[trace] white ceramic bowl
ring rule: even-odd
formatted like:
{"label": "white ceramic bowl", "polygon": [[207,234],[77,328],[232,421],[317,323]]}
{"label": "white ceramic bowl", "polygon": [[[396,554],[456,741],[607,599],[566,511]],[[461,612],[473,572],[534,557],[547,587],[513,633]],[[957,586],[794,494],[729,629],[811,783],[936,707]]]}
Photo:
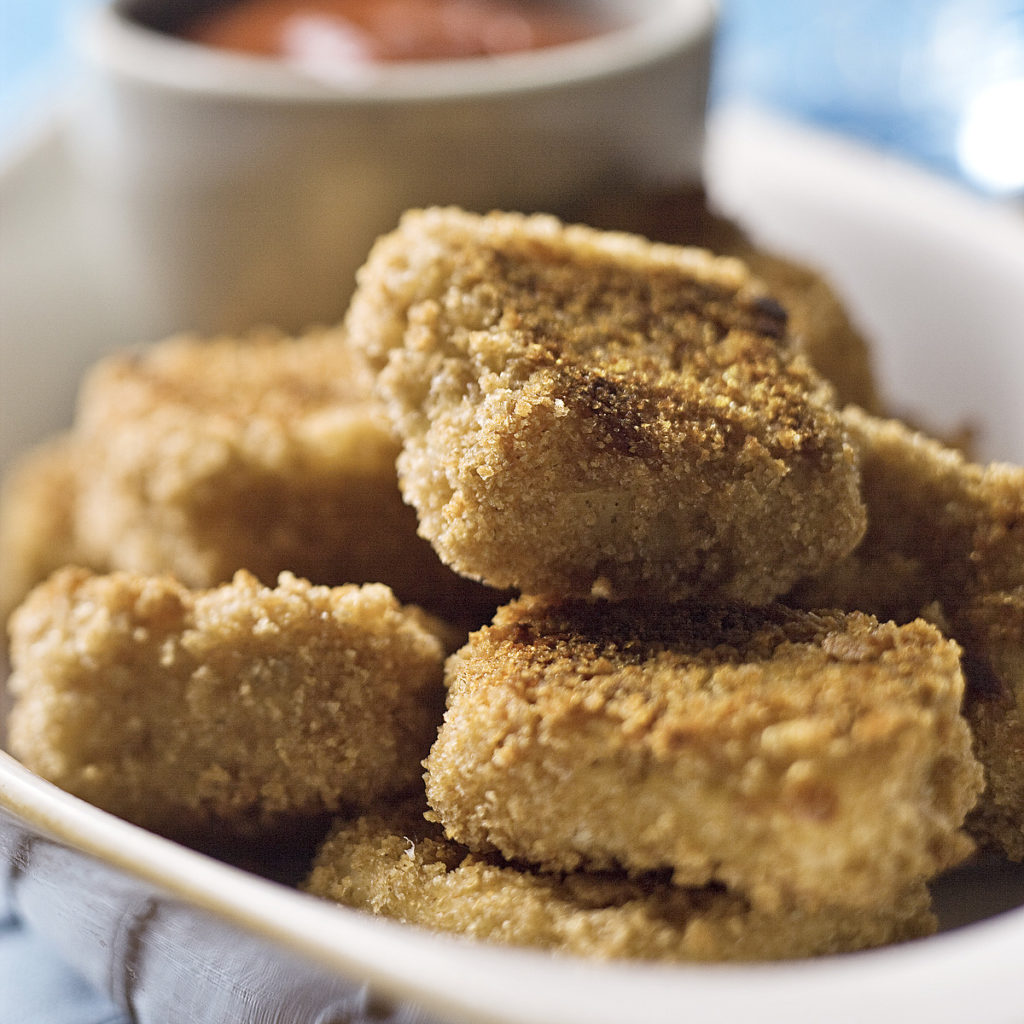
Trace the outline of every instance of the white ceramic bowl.
{"label": "white ceramic bowl", "polygon": [[[1021,953],[1024,948],[1024,866],[990,861],[951,873],[934,887],[944,933],[902,946],[797,963],[671,967],[624,963],[603,964],[459,941],[335,907],[160,839],[68,796],[0,754],[0,882],[25,920],[142,1024],[338,1024],[355,1021],[479,1024],[725,1024],[1018,1024],[1024,1017]],[[715,199],[765,242],[823,266],[871,336],[888,398],[938,431],[973,424],[986,456],[1024,461],[1024,344],[1024,222],[948,185],[867,150],[755,115],[714,118],[709,133],[708,187]],[[109,233],[87,233],[65,216],[82,183],[67,165],[63,140],[70,126],[60,125],[14,168],[0,169],[0,366],[0,468],[19,449],[67,423],[81,368],[131,330],[87,284],[86,267],[101,262],[118,271]]]}
{"label": "white ceramic bowl", "polygon": [[249,57],[189,42],[144,26],[143,20],[183,5],[161,0],[116,0],[89,12],[81,30],[85,69],[74,141],[76,160],[89,188],[85,214],[123,249],[121,278],[100,283],[116,303],[147,311],[146,333],[156,335],[183,328],[233,331],[262,320],[291,329],[342,314],[356,268],[376,235],[391,228],[404,208],[451,202],[473,209],[500,208],[559,211],[598,189],[698,180],[715,11],[714,0],[576,0],[577,5],[613,16],[622,26],[576,43],[487,58],[379,64],[351,77],[321,78],[270,58]]}

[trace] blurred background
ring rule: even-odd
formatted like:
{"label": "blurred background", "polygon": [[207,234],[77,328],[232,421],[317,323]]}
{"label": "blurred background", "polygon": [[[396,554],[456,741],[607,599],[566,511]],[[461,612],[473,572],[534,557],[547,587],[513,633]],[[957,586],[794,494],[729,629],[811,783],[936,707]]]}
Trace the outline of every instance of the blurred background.
{"label": "blurred background", "polygon": [[896,152],[983,193],[999,196],[1024,196],[1024,2],[1017,0],[845,0],[828,4],[812,0],[723,0],[716,78],[716,99],[743,98]]}
{"label": "blurred background", "polygon": [[[722,0],[713,101],[750,101],[899,154],[985,195],[1024,198],[1024,0],[846,0],[824,3],[819,0]],[[96,0],[0,0],[0,154],[30,127],[72,73],[74,60],[68,32],[76,12]]]}
{"label": "blurred background", "polygon": [[[755,104],[812,125],[843,134],[922,166],[975,192],[1016,207],[1024,202],[1024,0],[761,0],[720,0],[720,21],[711,107],[734,101]],[[95,0],[0,0],[0,184],[5,159],[27,143],[73,81],[75,62],[72,38],[75,15]],[[6,913],[0,892],[0,1024],[116,1024],[124,1019],[114,1008],[63,969],[41,941],[24,933]]]}

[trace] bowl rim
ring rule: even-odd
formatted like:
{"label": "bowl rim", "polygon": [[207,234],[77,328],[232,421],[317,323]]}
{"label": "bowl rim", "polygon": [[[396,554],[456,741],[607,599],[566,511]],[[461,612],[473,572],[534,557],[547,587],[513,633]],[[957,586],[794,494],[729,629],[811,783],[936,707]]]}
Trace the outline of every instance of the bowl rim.
{"label": "bowl rim", "polygon": [[[764,1007],[764,1022],[819,1020],[822,1005],[834,1005],[840,1021],[866,1020],[882,1006],[914,1006],[928,985],[932,1008],[948,1000],[951,1021],[968,1004],[986,1011],[976,1000],[978,992],[1006,993],[1020,971],[1015,953],[1024,923],[1024,906],[943,933],[891,946],[793,961],[741,963],[671,964],[637,961],[594,961],[563,954],[489,944],[378,918],[263,878],[146,831],[56,788],[0,749],[0,812],[12,816],[20,827],[154,888],[159,896],[187,904],[350,980],[355,979],[390,997],[407,1000],[426,1010],[463,1019],[525,1022],[622,1020],[622,1012],[643,991],[652,1024],[677,1020],[678,1007],[688,999],[694,1021],[737,1020],[755,1004]],[[973,979],[965,991],[963,977]]]}
{"label": "bowl rim", "polygon": [[[89,65],[129,81],[193,96],[208,95],[219,99],[367,105],[398,102],[454,101],[581,86],[611,77],[633,75],[681,60],[710,47],[718,17],[719,0],[664,0],[647,4],[641,16],[627,24],[575,42],[491,57],[370,64],[353,73],[321,77],[275,59],[234,53],[190,41],[141,25],[126,16],[124,0],[108,0],[83,12],[74,34],[80,53]],[[628,12],[631,4],[619,0]]]}

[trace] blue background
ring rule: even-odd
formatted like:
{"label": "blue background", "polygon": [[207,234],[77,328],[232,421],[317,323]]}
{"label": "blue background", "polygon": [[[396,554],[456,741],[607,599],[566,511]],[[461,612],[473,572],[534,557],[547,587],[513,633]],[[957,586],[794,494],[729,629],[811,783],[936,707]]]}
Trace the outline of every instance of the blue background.
{"label": "blue background", "polygon": [[[848,0],[836,4],[813,0],[722,0],[712,103],[738,99],[752,101],[819,126],[844,133],[905,157],[980,192],[997,197],[1024,197],[1024,0]],[[94,0],[0,0],[0,155],[13,150],[58,97],[75,63],[71,42],[75,15]],[[41,939],[26,932],[3,905],[0,891],[0,1024],[127,1024],[127,1018],[63,967]]]}

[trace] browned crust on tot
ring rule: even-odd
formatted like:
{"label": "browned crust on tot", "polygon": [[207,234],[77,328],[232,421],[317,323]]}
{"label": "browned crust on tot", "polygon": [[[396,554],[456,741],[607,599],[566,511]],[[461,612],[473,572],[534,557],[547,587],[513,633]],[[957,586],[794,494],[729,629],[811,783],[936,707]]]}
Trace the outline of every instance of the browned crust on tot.
{"label": "browned crust on tot", "polygon": [[377,243],[361,273],[347,322],[352,341],[381,373],[378,386],[404,444],[398,468],[403,492],[420,514],[420,531],[455,570],[497,586],[561,596],[687,596],[701,592],[763,604],[814,565],[826,566],[854,546],[864,528],[857,470],[826,385],[792,350],[781,308],[739,261],[558,222],[552,217],[497,214],[480,217],[451,208],[407,213],[397,230]]}
{"label": "browned crust on tot", "polygon": [[878,414],[882,405],[869,345],[829,281],[820,272],[765,248],[749,237],[735,222],[713,210],[703,189],[693,188],[620,194],[589,203],[579,212],[581,221],[596,227],[635,232],[656,241],[705,248],[718,254],[740,258],[759,277],[787,310],[792,337],[813,367],[834,386],[840,404],[854,403]]}
{"label": "browned crust on tot", "polygon": [[448,662],[448,711],[426,765],[427,801],[450,837],[478,851],[495,850],[553,871],[625,866],[636,872],[671,868],[677,884],[725,883],[762,908],[878,905],[915,881],[930,877],[964,857],[972,848],[960,828],[981,787],[981,772],[971,753],[971,737],[959,711],[963,688],[958,648],[922,621],[899,628],[856,613],[801,613],[775,606],[758,611],[735,606],[638,608],[522,599],[505,608]]}
{"label": "browned crust on tot", "polygon": [[364,806],[414,785],[440,718],[443,645],[429,619],[416,608],[402,608],[384,585],[326,588],[283,574],[275,588],[264,587],[247,572],[210,591],[190,591],[171,578],[122,573],[100,576],[69,567],[36,589],[11,617],[10,750],[33,771],[78,796],[145,827],[171,835],[205,839],[264,834],[293,819]]}
{"label": "browned crust on tot", "polygon": [[865,536],[849,557],[796,591],[800,602],[806,606],[838,603],[906,622],[929,604],[937,601],[950,616],[979,595],[1024,585],[1024,468],[1004,463],[976,464],[957,451],[897,420],[876,418],[851,405],[841,413],[860,461],[868,521]]}

